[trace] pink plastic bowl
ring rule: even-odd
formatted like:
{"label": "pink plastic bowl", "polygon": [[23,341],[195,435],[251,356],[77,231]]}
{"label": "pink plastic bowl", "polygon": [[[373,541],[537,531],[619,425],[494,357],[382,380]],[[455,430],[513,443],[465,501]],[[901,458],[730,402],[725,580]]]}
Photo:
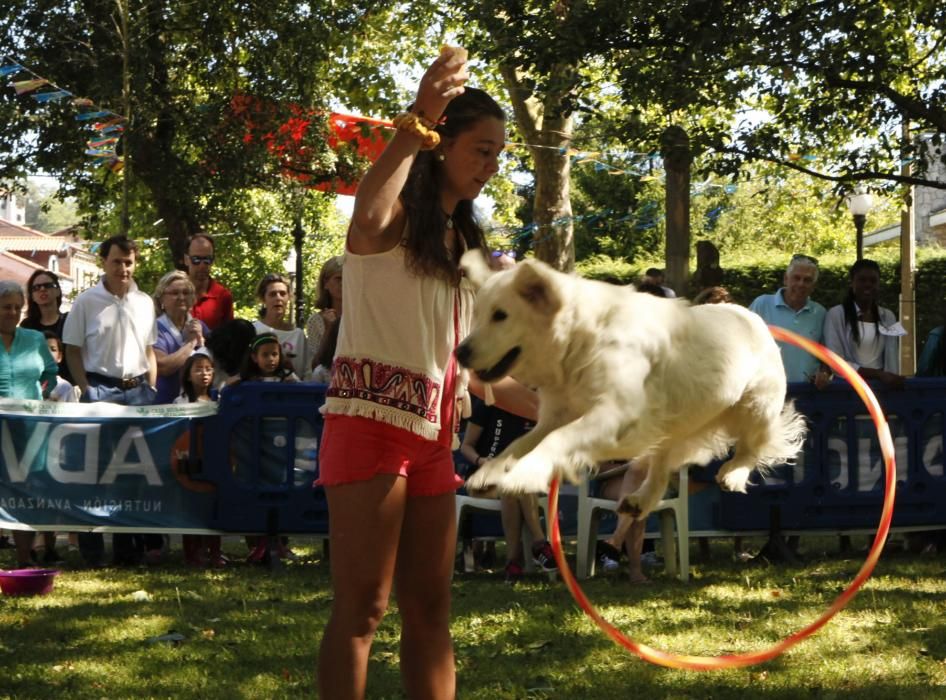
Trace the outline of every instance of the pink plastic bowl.
{"label": "pink plastic bowl", "polygon": [[44,595],[52,591],[55,576],[59,574],[59,570],[49,569],[21,569],[23,570],[0,571],[0,588],[3,594],[12,596],[21,595]]}

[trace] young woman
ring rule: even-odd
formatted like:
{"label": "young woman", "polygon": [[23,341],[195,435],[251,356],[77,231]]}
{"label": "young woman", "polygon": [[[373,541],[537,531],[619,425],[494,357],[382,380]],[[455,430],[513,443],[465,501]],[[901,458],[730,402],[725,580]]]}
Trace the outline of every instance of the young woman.
{"label": "young woman", "polygon": [[[505,143],[504,114],[495,101],[482,91],[462,88],[467,78],[465,50],[446,50],[433,62],[422,78],[411,113],[398,116],[395,136],[359,185],[348,235],[343,281],[345,305],[332,380],[327,393],[325,423],[320,451],[320,484],[325,486],[329,504],[334,604],[320,647],[318,684],[321,698],[359,698],[365,696],[367,664],[373,636],[395,587],[401,620],[400,668],[406,695],[412,698],[452,698],[455,694],[454,658],[449,629],[450,587],[456,539],[454,520],[455,490],[460,482],[453,469],[452,450],[457,399],[467,393],[453,358],[453,350],[467,332],[473,299],[472,285],[460,278],[457,264],[464,249],[485,246],[482,232],[474,219],[472,201],[498,169],[498,157]],[[524,388],[496,383],[497,404],[520,415],[535,418],[535,400]]]}
{"label": "young woman", "polygon": [[[318,298],[316,302],[317,311],[310,316],[306,323],[306,335],[308,344],[313,354],[313,380],[326,384],[330,376],[331,359],[334,355],[338,332],[338,324],[342,311],[342,302],[343,256],[336,256],[327,260],[320,271],[318,281]],[[329,358],[328,364],[323,360]]]}
{"label": "young woman", "polygon": [[257,334],[272,333],[277,336],[282,346],[282,356],[291,363],[294,372],[301,379],[308,379],[311,375],[312,353],[303,330],[294,327],[286,318],[290,303],[289,284],[283,276],[278,274],[268,274],[262,279],[257,288],[257,295],[262,305],[260,317],[254,324]]}
{"label": "young woman", "polygon": [[[68,314],[60,311],[63,294],[56,275],[48,270],[37,270],[31,274],[26,286],[27,300],[27,309],[25,318],[19,323],[21,327],[42,332],[50,331],[61,339],[65,321]],[[65,380],[72,382],[71,375],[64,359],[58,362],[60,368],[59,373]]]}
{"label": "young woman", "polygon": [[881,381],[887,388],[902,388],[905,378],[899,374],[899,337],[904,334],[893,312],[877,305],[880,286],[880,268],[876,262],[868,259],[860,259],[849,268],[849,289],[842,304],[832,307],[826,314],[824,329],[825,346],[848,361],[864,379]]}

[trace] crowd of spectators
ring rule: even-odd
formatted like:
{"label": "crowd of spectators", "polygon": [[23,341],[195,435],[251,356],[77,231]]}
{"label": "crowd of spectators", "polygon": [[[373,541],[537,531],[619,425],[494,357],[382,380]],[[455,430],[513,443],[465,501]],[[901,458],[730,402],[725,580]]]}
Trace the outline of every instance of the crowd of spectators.
{"label": "crowd of spectators", "polygon": [[[137,243],[125,236],[113,236],[97,248],[104,273],[97,284],[77,295],[68,313],[62,312],[62,293],[56,273],[42,269],[32,273],[25,290],[16,282],[0,281],[0,398],[111,403],[134,406],[216,400],[219,388],[240,380],[293,381],[310,378],[317,359],[314,346],[333,353],[341,304],[342,257],[332,258],[321,275],[319,309],[308,324],[319,329],[318,346],[306,340],[305,332],[288,322],[289,285],[280,275],[268,275],[259,283],[260,317],[252,321],[234,321],[232,293],[211,275],[215,252],[214,239],[204,233],[189,238],[182,268],[163,275],[150,296],[139,289],[134,276],[139,261]],[[112,536],[112,563],[119,565],[159,562],[168,544],[163,535],[118,533]],[[219,538],[196,537],[185,540],[185,561],[195,565],[223,566]],[[101,533],[78,533],[75,542],[85,564],[94,567],[105,565],[105,541]],[[32,531],[13,532],[18,567],[39,564]],[[59,562],[55,532],[45,532],[43,563]],[[228,361],[215,367],[210,339],[217,330],[227,347],[220,355]],[[324,382],[328,378],[330,360],[317,377]],[[249,327],[250,336],[241,335],[244,324]]]}
{"label": "crowd of spectators", "polygon": [[[229,344],[237,323],[234,319],[231,292],[211,276],[215,247],[212,237],[200,233],[189,240],[182,270],[171,271],[160,279],[151,297],[139,290],[133,278],[138,254],[134,241],[116,235],[98,248],[105,273],[97,284],[76,297],[70,313],[62,313],[62,294],[56,274],[42,270],[32,273],[25,289],[12,282],[0,281],[0,397],[112,403],[135,405],[216,400],[220,388],[241,380],[328,382],[342,315],[342,256],[328,259],[318,277],[316,308],[302,330],[289,323],[289,283],[279,274],[266,275],[257,286],[261,312],[240,344],[241,367],[223,372],[212,351],[214,330]],[[863,376],[897,390],[905,381],[899,370],[899,338],[905,333],[891,310],[878,306],[880,269],[872,260],[860,259],[850,267],[846,297],[828,310],[812,298],[818,279],[818,260],[806,254],[790,258],[780,289],[754,299],[749,308],[767,322],[821,342],[849,362]],[[502,517],[507,543],[506,579],[516,580],[522,575],[521,529],[527,526],[537,544],[532,554],[543,569],[555,569],[547,541],[542,531],[534,497],[504,497]],[[532,424],[483,404],[468,424],[460,453],[475,468]],[[631,581],[647,581],[639,565],[643,526],[622,521],[613,535],[602,542],[598,555],[605,570],[615,569],[622,550],[630,554]],[[806,352],[790,344],[779,343],[788,382],[810,382],[822,389],[832,381],[831,371]],[[113,535],[114,563],[158,562],[166,543],[160,535]],[[918,375],[943,376],[946,361],[943,326],[933,329],[918,360]],[[224,565],[218,538],[185,541],[185,560],[196,565]],[[103,565],[105,548],[102,534],[84,533],[78,536],[79,551],[90,566]],[[18,567],[37,563],[33,533],[20,531],[13,533]],[[650,268],[637,286],[638,291],[672,297],[660,269]],[[692,303],[733,303],[727,289],[716,286],[701,291]],[[631,462],[610,485],[615,492],[627,493],[637,475]],[[43,537],[43,563],[59,561],[54,532]],[[797,540],[788,540],[788,551],[797,552]]]}

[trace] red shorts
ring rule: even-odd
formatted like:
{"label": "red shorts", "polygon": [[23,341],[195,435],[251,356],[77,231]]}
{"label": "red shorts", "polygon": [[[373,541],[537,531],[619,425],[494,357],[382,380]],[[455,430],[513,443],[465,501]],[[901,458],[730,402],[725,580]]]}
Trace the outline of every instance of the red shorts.
{"label": "red shorts", "polygon": [[395,474],[407,479],[408,496],[433,496],[455,491],[464,481],[455,474],[452,450],[440,440],[431,441],[404,429],[363,417],[328,414],[325,418],[319,453],[319,465],[320,475],[316,485],[333,486],[368,480],[379,474]]}
{"label": "red shorts", "polygon": [[436,440],[428,440],[410,431],[365,417],[325,414],[319,454],[319,476],[315,486],[333,486],[368,480],[379,474],[394,474],[407,478],[407,496],[433,496],[456,491],[464,482],[455,472],[452,449],[457,402],[455,396],[455,358],[451,355],[446,372],[440,407],[441,429]]}

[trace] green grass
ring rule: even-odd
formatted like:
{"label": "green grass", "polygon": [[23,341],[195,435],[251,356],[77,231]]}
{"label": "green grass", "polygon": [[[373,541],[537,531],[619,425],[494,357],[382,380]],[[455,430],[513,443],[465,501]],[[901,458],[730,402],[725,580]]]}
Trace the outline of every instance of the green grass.
{"label": "green grass", "polygon": [[[316,649],[331,601],[327,566],[316,543],[294,537],[294,548],[305,556],[278,574],[241,564],[217,573],[185,569],[177,559],[157,569],[66,570],[57,580],[53,594],[40,598],[0,598],[0,698],[313,698]],[[891,547],[859,595],[821,631],[775,660],[759,666],[720,672],[683,672],[655,667],[615,646],[579,611],[562,584],[536,576],[512,587],[503,583],[499,572],[457,576],[454,589],[454,630],[460,697],[473,699],[524,698],[859,698],[946,698],[946,563],[942,556],[914,556]],[[799,567],[745,565],[730,561],[728,541],[714,542],[712,560],[695,566],[688,585],[656,575],[653,586],[632,586],[620,577],[598,577],[583,587],[606,617],[639,642],[680,653],[708,655],[759,650],[814,620],[852,578],[862,560],[838,556],[833,539],[804,538],[805,563]],[[398,669],[398,616],[393,603],[374,644],[368,685],[370,698],[402,698]],[[185,636],[180,642],[148,641],[172,631]],[[242,553],[240,542],[229,543],[232,554]]]}

